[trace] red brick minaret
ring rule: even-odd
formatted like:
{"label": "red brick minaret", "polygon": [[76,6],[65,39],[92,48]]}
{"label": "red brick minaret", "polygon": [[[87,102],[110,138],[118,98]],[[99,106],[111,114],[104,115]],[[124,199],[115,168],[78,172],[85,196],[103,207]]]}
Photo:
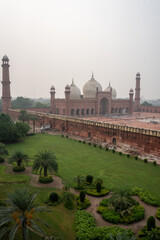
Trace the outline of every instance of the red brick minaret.
{"label": "red brick minaret", "polygon": [[50,103],[51,109],[50,109],[52,114],[55,114],[56,109],[55,108],[55,88],[53,85],[50,89],[50,96],[51,94]]}
{"label": "red brick minaret", "polygon": [[10,65],[9,64],[9,60],[7,56],[5,55],[2,59],[2,71],[3,69],[2,76],[2,113],[8,114],[8,109],[11,108],[11,102],[10,87],[9,70]]}
{"label": "red brick minaret", "polygon": [[135,103],[134,110],[137,111],[138,111],[140,104],[140,89],[141,91],[140,86],[140,81],[141,77],[140,79],[140,75],[139,71],[136,75],[136,81],[135,96]]}

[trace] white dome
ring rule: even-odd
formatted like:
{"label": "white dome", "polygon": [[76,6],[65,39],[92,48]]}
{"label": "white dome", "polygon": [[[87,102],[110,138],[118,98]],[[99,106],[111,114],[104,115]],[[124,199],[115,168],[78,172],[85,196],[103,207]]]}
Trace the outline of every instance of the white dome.
{"label": "white dome", "polygon": [[109,86],[103,91],[110,92],[112,88],[112,99],[116,99],[117,95],[116,89],[111,87],[110,83],[109,81]]}
{"label": "white dome", "polygon": [[102,87],[94,78],[92,73],[92,77],[83,87],[83,92],[84,98],[95,98],[96,96],[97,89],[98,87],[98,91],[102,91]]}
{"label": "white dome", "polygon": [[70,86],[70,98],[73,99],[80,99],[81,97],[81,92],[79,88],[75,85],[73,80],[72,79],[72,84]]}

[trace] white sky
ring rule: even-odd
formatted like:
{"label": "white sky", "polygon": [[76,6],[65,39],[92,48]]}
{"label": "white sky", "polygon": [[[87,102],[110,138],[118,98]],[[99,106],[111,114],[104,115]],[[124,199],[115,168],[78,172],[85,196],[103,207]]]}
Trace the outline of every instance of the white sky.
{"label": "white sky", "polygon": [[146,98],[160,98],[160,0],[0,0],[0,53],[1,59],[5,53],[10,58],[10,70],[11,90],[12,97],[20,96],[37,98],[38,97],[50,97],[49,93],[51,85],[54,85],[56,89],[56,97],[64,97],[64,90],[66,83],[70,84],[73,77],[77,86],[82,90],[83,85],[91,78],[92,70],[96,80],[101,83],[103,89],[107,87],[110,80],[112,87],[116,88],[119,97],[128,97],[129,89],[135,87],[135,74],[139,71],[142,77],[141,84],[141,95]]}

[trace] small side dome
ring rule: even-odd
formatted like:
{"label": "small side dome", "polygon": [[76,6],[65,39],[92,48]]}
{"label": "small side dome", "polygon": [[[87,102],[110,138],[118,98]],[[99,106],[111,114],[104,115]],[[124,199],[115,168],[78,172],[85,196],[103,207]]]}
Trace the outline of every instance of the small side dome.
{"label": "small side dome", "polygon": [[2,61],[9,61],[9,58],[5,55],[2,59]]}
{"label": "small side dome", "polygon": [[109,81],[109,85],[104,91],[108,92],[112,91],[112,99],[116,99],[117,95],[116,89],[111,87],[110,83]]}
{"label": "small side dome", "polygon": [[73,99],[80,99],[81,97],[81,92],[79,88],[74,84],[74,80],[72,80],[72,84],[70,86],[70,92],[71,90],[70,98]]}
{"label": "small side dome", "polygon": [[131,87],[130,92],[133,92],[133,89]]}
{"label": "small side dome", "polygon": [[139,72],[135,75],[138,77],[140,77],[140,73]]}
{"label": "small side dome", "polygon": [[55,92],[55,87],[52,85],[50,89],[51,92]]}
{"label": "small side dome", "polygon": [[67,84],[65,88],[66,93],[67,92],[70,92],[70,86]]}
{"label": "small side dome", "polygon": [[102,87],[99,82],[97,82],[94,78],[93,74],[92,73],[92,78],[86,83],[85,84],[83,87],[83,92],[84,98],[95,98],[96,96],[97,89],[98,87],[98,91],[102,91]]}

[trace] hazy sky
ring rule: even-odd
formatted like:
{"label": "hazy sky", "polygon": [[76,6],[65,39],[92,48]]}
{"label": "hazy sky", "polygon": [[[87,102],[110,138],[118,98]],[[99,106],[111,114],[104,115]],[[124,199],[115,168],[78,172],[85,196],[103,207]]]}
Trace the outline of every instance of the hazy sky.
{"label": "hazy sky", "polygon": [[141,95],[146,98],[160,98],[160,0],[0,0],[0,53],[1,59],[5,53],[10,58],[10,69],[11,91],[12,97],[20,96],[37,98],[38,97],[50,97],[49,93],[51,85],[54,85],[56,89],[56,97],[64,97],[64,89],[66,84],[70,84],[73,77],[77,86],[82,90],[83,86],[91,77],[92,70],[96,80],[102,85],[103,89],[107,87],[110,80],[112,86],[117,90],[118,97],[128,97],[129,89],[135,87],[135,74],[139,71],[141,74]]}

